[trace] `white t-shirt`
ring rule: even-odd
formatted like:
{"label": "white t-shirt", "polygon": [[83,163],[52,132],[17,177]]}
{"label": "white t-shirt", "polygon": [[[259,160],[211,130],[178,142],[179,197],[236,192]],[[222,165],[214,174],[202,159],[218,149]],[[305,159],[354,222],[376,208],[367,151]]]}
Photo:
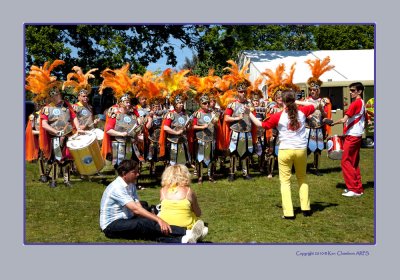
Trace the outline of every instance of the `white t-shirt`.
{"label": "white t-shirt", "polygon": [[307,116],[311,115],[315,111],[314,105],[310,105],[302,107],[298,107],[298,119],[301,126],[295,131],[288,128],[289,122],[288,114],[285,110],[272,115],[268,120],[262,122],[262,127],[266,129],[277,128],[279,132],[279,138],[280,142],[279,147],[280,150],[287,149],[305,149],[307,146],[307,140],[306,136],[305,123]]}
{"label": "white t-shirt", "polygon": [[365,122],[365,109],[364,102],[360,97],[353,102],[351,104],[348,109],[345,113],[349,118],[348,119],[344,125],[344,135],[349,135],[358,137],[362,136],[364,132]]}

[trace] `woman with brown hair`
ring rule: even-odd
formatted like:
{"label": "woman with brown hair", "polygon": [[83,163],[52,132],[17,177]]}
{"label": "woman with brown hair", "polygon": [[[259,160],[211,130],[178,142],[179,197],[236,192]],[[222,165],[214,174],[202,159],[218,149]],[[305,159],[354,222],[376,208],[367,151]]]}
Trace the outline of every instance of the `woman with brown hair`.
{"label": "woman with brown hair", "polygon": [[[279,171],[279,176],[281,184],[281,190],[283,214],[282,218],[287,219],[295,219],[291,195],[291,185],[290,180],[292,167],[294,164],[297,180],[299,187],[300,205],[305,217],[311,215],[310,201],[308,187],[306,180],[307,152],[307,140],[305,132],[305,122],[307,117],[314,112],[316,106],[302,101],[296,101],[296,96],[294,91],[282,91],[282,98],[284,105],[284,110],[272,115],[266,120],[262,122],[257,119],[253,114],[250,114],[250,118],[255,125],[260,126],[266,129],[278,128],[280,140],[278,161]],[[304,107],[297,107],[297,105],[304,105]]]}

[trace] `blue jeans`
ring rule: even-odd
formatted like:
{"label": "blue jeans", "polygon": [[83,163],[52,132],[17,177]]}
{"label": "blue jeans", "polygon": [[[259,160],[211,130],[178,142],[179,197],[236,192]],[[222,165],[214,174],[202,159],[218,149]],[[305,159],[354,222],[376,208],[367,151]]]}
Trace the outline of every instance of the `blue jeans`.
{"label": "blue jeans", "polygon": [[186,235],[186,228],[175,226],[170,225],[172,232],[168,235],[164,235],[161,231],[161,229],[157,222],[153,221],[149,219],[137,216],[132,217],[134,218],[128,219],[121,219],[114,221],[106,227],[103,231],[106,237],[111,238],[131,239],[130,240],[136,239],[151,240],[164,243],[181,243],[182,236]]}

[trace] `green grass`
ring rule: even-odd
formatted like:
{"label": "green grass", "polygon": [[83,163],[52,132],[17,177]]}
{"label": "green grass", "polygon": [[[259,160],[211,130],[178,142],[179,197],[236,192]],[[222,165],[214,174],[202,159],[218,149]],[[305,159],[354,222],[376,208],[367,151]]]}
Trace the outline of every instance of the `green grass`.
{"label": "green grass", "polygon": [[[314,212],[311,217],[303,217],[299,210],[298,187],[293,175],[292,180],[292,198],[297,215],[295,220],[284,220],[280,218],[282,214],[279,178],[277,174],[271,179],[252,171],[254,180],[246,181],[240,178],[231,183],[224,178],[218,178],[216,185],[206,182],[200,186],[194,182],[192,186],[197,193],[203,213],[202,219],[209,224],[209,233],[204,242],[217,243],[301,243],[305,244],[316,243],[320,244],[335,243],[361,243],[374,244],[374,149],[362,149],[360,166],[365,192],[361,198],[348,198],[341,196],[344,185],[339,161],[327,159],[325,150],[322,155],[321,170],[324,175],[320,177],[310,174],[307,178],[310,188],[311,206]],[[70,188],[64,187],[60,178],[58,188],[52,189],[38,181],[38,169],[36,164],[26,163],[25,216],[25,240],[26,244],[46,243],[153,243],[145,241],[110,240],[99,230],[99,206],[101,197],[106,185],[114,179],[114,172],[108,166],[101,177],[94,177],[92,182],[82,181],[77,177],[73,177],[74,186]],[[148,169],[145,164],[142,174],[144,178],[138,183],[147,188],[139,191],[140,198],[152,204],[159,204],[159,181],[148,176]],[[312,155],[307,159],[311,163]]]}

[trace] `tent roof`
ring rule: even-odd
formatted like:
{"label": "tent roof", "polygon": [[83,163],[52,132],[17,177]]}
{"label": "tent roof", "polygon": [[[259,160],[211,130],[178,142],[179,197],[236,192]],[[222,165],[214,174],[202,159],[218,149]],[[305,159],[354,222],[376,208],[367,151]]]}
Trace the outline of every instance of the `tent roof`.
{"label": "tent roof", "polygon": [[321,60],[328,56],[330,57],[330,64],[336,67],[320,76],[320,80],[324,82],[363,81],[374,80],[375,58],[373,48],[366,50],[334,50],[328,51],[324,50],[316,51],[244,51],[241,55],[239,65],[242,66],[245,61],[251,60],[250,67],[250,80],[253,81],[266,69],[270,69],[274,71],[279,64],[285,63],[285,72],[289,73],[291,65],[296,62],[294,75],[293,82],[297,84],[306,82],[311,75],[311,71],[309,65],[305,63],[306,60],[319,58]]}

